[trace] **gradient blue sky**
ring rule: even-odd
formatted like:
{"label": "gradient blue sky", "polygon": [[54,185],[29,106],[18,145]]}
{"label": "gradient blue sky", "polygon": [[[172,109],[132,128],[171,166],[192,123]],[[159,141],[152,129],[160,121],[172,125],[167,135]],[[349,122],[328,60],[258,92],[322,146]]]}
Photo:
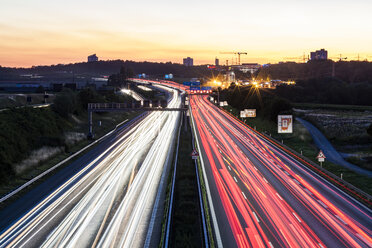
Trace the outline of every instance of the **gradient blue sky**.
{"label": "gradient blue sky", "polygon": [[313,50],[323,48],[327,49],[331,57],[341,54],[353,59],[359,54],[361,59],[372,59],[372,0],[331,0],[319,1],[289,0],[245,1],[241,0],[223,1],[173,1],[167,0],[153,1],[141,0],[137,1],[93,0],[89,1],[55,0],[51,1],[41,0],[2,0],[0,4],[0,66],[27,66],[43,64],[52,64],[85,61],[88,54],[95,53],[102,59],[130,59],[138,61],[166,61],[181,62],[183,57],[192,56],[197,64],[212,63],[217,55],[221,61],[231,60],[232,56],[219,54],[220,51],[245,51],[249,56],[242,56],[242,61],[264,63],[281,61],[291,57],[298,57]]}

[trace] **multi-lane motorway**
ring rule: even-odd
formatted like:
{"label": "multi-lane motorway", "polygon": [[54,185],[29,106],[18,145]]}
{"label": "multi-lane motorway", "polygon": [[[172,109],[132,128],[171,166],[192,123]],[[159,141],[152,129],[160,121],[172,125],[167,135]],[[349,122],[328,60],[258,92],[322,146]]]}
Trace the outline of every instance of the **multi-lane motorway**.
{"label": "multi-lane motorway", "polygon": [[[163,112],[156,111],[149,114],[138,122],[135,126],[111,141],[98,152],[91,155],[95,156],[76,173],[58,186],[55,190],[48,194],[0,233],[0,247],[141,247],[145,243],[148,228],[158,187],[164,168],[167,163],[180,118],[180,113],[167,111]],[[158,86],[171,93],[172,97],[168,104],[169,108],[180,108],[181,100],[178,91],[162,86]]]}
{"label": "multi-lane motorway", "polygon": [[190,101],[194,129],[196,130],[197,142],[205,178],[215,238],[218,246],[222,247],[372,247],[372,212],[318,176],[280,149],[272,145],[260,136],[226,113],[210,103],[205,96],[192,96]]}
{"label": "multi-lane motorway", "polygon": [[[190,97],[191,120],[196,137],[207,195],[214,237],[217,247],[372,247],[372,212],[368,209],[317,175],[287,153],[209,102],[207,96],[195,95]],[[176,134],[180,113],[166,111],[150,113],[140,119],[130,128],[120,130],[76,161],[51,177],[1,212],[0,217],[0,247],[142,247],[149,238],[149,227],[153,214],[153,208],[159,184],[171,152],[172,142]],[[162,82],[163,86],[159,85],[154,81],[149,81],[158,87],[170,92],[172,96],[167,107],[180,108],[181,102],[178,91],[168,87],[186,89],[172,82]]]}

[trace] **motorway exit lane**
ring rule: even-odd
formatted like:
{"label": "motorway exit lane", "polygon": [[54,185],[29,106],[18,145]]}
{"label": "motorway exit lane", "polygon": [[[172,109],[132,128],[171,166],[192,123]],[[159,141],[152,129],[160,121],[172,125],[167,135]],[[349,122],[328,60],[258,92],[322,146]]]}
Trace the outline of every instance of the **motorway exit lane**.
{"label": "motorway exit lane", "polygon": [[[196,124],[203,157],[211,190],[219,226],[223,243],[227,247],[231,247],[232,243],[240,247],[274,246],[353,247],[367,247],[371,245],[371,212],[360,206],[343,193],[339,193],[337,189],[321,180],[277,149],[267,145],[261,138],[229,116],[210,104],[205,97],[193,97],[191,104],[194,120]],[[226,231],[226,223],[229,223],[230,231]],[[335,202],[327,199],[338,198]],[[343,211],[348,207],[350,211]]]}

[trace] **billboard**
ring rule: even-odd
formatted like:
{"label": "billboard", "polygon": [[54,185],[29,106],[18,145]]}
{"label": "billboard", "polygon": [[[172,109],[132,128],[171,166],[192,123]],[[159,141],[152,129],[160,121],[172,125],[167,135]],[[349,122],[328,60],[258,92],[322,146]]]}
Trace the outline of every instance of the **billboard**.
{"label": "billboard", "polygon": [[292,133],[293,131],[293,116],[291,115],[278,115],[278,133]]}
{"label": "billboard", "polygon": [[249,118],[256,117],[256,109],[243,109],[245,110],[240,111],[240,117],[243,118]]}
{"label": "billboard", "polygon": [[256,109],[246,109],[244,110],[245,114],[245,117],[249,118],[253,118],[256,117]]}

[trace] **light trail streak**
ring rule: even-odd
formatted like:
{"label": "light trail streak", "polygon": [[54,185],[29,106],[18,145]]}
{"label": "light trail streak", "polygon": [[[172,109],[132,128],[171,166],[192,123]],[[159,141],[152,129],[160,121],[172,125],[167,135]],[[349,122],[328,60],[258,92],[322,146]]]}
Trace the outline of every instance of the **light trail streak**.
{"label": "light trail streak", "polygon": [[[358,206],[351,201],[341,192],[334,194],[337,190],[328,184],[320,180],[303,166],[279,149],[266,142],[262,138],[226,113],[212,105],[205,97],[193,96],[190,102],[193,116],[196,124],[196,130],[203,148],[201,152],[209,165],[209,177],[218,192],[214,199],[217,204],[221,203],[237,247],[281,246],[285,247],[372,247],[371,231],[372,223],[371,212]],[[353,216],[359,217],[359,222],[355,220]]]}
{"label": "light trail streak", "polygon": [[[180,112],[163,111],[165,112],[152,112],[110,146],[106,150],[83,169],[57,189],[0,235],[0,247],[91,247],[92,245],[100,247],[141,247],[146,235],[147,227],[156,193],[167,155],[171,150],[172,141],[175,137],[180,116]],[[170,92],[173,96],[167,105],[172,108],[180,108],[181,101],[178,91],[164,86],[158,87]]]}

